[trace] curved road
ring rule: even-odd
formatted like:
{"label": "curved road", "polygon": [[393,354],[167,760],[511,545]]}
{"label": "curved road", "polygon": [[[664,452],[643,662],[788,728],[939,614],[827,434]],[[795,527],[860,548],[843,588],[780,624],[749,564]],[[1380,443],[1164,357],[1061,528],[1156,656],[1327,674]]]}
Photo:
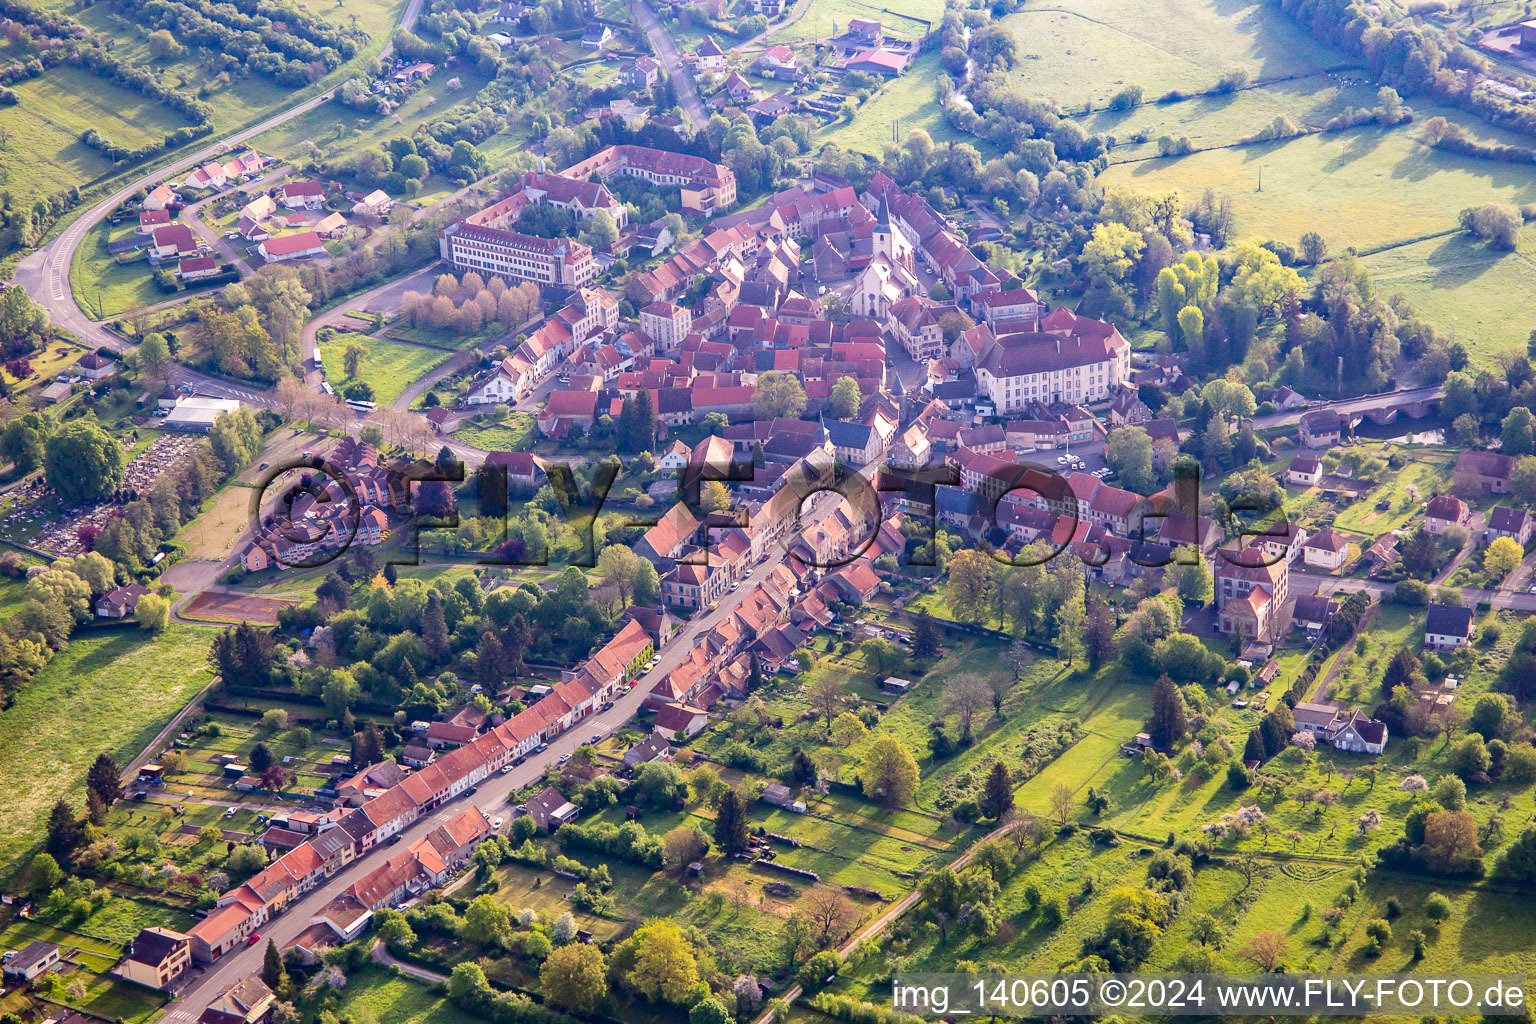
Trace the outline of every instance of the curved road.
{"label": "curved road", "polygon": [[[328,101],[334,92],[327,91],[131,182],[78,217],[54,240],[21,261],[14,281],[49,312],[53,323],[68,330],[86,344],[121,352],[129,348],[129,344],[88,317],[75,301],[69,283],[69,274],[74,256],[88,233],[106,216],[140,189],[204,162],[233,146],[260,135]],[[399,27],[410,29],[422,9],[423,0],[409,0]],[[388,41],[380,54],[381,59],[393,52],[393,43]]]}

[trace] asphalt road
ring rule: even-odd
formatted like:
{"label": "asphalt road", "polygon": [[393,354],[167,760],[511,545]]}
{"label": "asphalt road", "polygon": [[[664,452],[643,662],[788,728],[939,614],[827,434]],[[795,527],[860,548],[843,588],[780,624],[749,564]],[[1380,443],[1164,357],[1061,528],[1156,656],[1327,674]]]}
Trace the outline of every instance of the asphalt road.
{"label": "asphalt road", "polygon": [[[183,220],[206,246],[217,251],[224,260],[233,263],[243,278],[258,268],[248,257],[243,240],[237,238],[238,247],[202,219],[201,212],[208,204],[220,198],[225,193],[216,193],[187,206],[184,211]],[[246,183],[242,188],[254,198],[289,173],[290,169],[286,164],[279,164],[254,181]],[[200,293],[191,292],[184,294],[183,301],[194,297]]]}
{"label": "asphalt road", "polygon": [[[479,807],[489,818],[512,819],[508,795],[538,781],[549,767],[596,736],[607,737],[634,718],[651,687],[684,660],[697,641],[741,602],[755,584],[762,582],[783,558],[783,550],[775,548],[742,582],[738,590],[727,594],[713,612],[693,618],[662,652],[657,665],[614,702],[614,707],[583,719],[572,728],[549,742],[548,748],[505,774],[493,775],[478,786],[476,793],[449,802],[401,832],[402,840],[376,847],[291,905],[283,913],[260,929],[260,940],[231,952],[223,959],[199,971],[194,981],[184,988],[162,1021],[172,1024],[190,1024],[228,986],[261,968],[267,939],[274,939],[281,948],[308,927],[321,908],[379,865],[472,804]],[[812,502],[810,519],[830,512],[838,498],[825,492]]]}
{"label": "asphalt road", "polygon": [[[1316,593],[1329,594],[1365,590],[1379,600],[1392,595],[1396,586],[1393,582],[1321,575],[1291,570],[1289,590],[1294,595]],[[1511,586],[1497,589],[1460,588],[1464,603],[1471,604],[1488,601],[1495,610],[1511,610],[1523,612],[1536,612],[1536,594],[1530,593],[1526,586]],[[1520,578],[1518,571],[1512,578]]]}
{"label": "asphalt road", "polygon": [[702,129],[709,120],[698,95],[691,75],[684,66],[680,55],[669,34],[651,9],[640,0],[634,0],[630,9],[637,23],[646,34],[675,87],[680,107],[695,129]]}
{"label": "asphalt road", "polygon": [[[91,320],[75,302],[69,283],[71,265],[77,250],[94,226],[141,188],[146,188],[163,179],[167,180],[224,152],[328,101],[333,93],[326,92],[223,139],[177,161],[134,180],[78,217],[51,242],[19,262],[15,281],[49,312],[53,323],[68,330],[86,344],[121,351],[129,347],[126,342]],[[424,0],[410,0],[401,20],[400,27],[410,29],[421,10]],[[392,54],[393,44],[389,41],[381,52],[381,58]]]}

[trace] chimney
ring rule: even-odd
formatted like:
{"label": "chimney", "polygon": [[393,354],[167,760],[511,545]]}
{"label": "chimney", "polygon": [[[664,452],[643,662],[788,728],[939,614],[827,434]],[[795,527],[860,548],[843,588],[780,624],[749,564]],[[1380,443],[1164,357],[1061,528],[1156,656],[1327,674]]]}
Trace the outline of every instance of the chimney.
{"label": "chimney", "polygon": [[1059,355],[1061,351],[1061,340],[1058,335],[1055,340],[1056,350]]}

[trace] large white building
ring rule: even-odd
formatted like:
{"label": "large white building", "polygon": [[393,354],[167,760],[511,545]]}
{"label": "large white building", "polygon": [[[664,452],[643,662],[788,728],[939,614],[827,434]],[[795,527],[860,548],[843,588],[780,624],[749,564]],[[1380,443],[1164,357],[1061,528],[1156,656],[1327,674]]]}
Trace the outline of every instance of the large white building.
{"label": "large white building", "polygon": [[209,432],[214,426],[219,415],[227,413],[233,414],[240,410],[242,404],[237,400],[198,396],[187,396],[179,398],[162,422],[165,428],[202,432]]}
{"label": "large white building", "polygon": [[620,229],[628,224],[627,208],[612,195],[603,184],[556,174],[529,171],[523,178],[522,192],[529,201],[551,205],[566,210],[581,219],[587,219],[599,212],[606,212]]}
{"label": "large white building", "polygon": [[458,270],[498,275],[507,278],[572,289],[587,286],[596,278],[598,269],[589,246],[571,239],[548,239],[515,231],[476,225],[461,221],[443,228],[440,238],[440,255]]}
{"label": "large white building", "polygon": [[1073,314],[1063,307],[1039,321],[1039,330],[998,336],[986,343],[974,357],[978,392],[991,400],[999,415],[1017,411],[1032,401],[1073,405],[1108,400],[1130,375],[1130,345],[1112,325]]}
{"label": "large white building", "polygon": [[684,211],[711,216],[736,202],[736,183],[733,172],[727,167],[696,156],[628,144],[608,147],[561,172],[568,178],[586,182],[594,173],[604,181],[619,175],[637,177],[657,186],[674,186],[680,189],[681,206]]}
{"label": "large white building", "polygon": [[671,352],[680,347],[692,328],[692,315],[687,308],[665,301],[658,301],[646,306],[639,311],[640,329],[654,341],[659,352]]}

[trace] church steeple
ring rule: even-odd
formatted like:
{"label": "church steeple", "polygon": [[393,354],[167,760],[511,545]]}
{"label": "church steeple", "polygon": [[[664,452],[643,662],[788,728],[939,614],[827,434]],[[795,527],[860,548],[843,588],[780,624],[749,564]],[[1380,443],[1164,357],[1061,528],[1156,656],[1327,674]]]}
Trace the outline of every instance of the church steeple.
{"label": "church steeple", "polygon": [[891,229],[891,215],[888,201],[889,189],[882,189],[877,215],[875,231],[890,233]]}

